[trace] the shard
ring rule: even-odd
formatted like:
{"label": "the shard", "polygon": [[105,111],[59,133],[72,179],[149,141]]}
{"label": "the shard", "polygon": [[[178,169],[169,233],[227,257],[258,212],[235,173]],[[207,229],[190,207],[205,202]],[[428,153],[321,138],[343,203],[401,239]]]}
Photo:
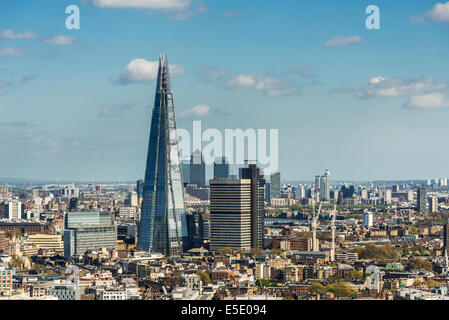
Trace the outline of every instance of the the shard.
{"label": "the shard", "polygon": [[174,108],[173,93],[170,85],[169,66],[165,55],[160,56],[155,99],[152,117],[148,150],[144,186],[142,208],[138,236],[138,247],[142,250],[149,251],[153,253],[161,253],[168,256],[179,256],[182,252],[187,236],[186,215],[181,167],[176,129],[176,121]]}

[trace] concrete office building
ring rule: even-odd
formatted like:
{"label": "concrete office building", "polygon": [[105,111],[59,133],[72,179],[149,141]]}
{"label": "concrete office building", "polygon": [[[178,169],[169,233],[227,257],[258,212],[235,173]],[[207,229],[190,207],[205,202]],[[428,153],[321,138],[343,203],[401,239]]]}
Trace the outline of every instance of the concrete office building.
{"label": "concrete office building", "polygon": [[67,258],[81,256],[88,250],[95,250],[103,248],[112,249],[116,247],[117,243],[117,227],[115,226],[113,216],[107,213],[93,212],[68,212],[65,217],[64,226],[64,256]]}
{"label": "concrete office building", "polygon": [[211,179],[210,184],[211,191],[210,198],[210,251],[217,251],[225,247],[236,249],[250,250],[251,246],[251,179]]}

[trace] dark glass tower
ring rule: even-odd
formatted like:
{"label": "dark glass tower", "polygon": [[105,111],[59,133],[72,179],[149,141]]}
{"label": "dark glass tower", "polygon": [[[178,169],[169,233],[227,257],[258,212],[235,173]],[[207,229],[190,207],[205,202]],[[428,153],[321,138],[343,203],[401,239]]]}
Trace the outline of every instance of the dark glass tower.
{"label": "dark glass tower", "polygon": [[248,168],[241,168],[241,179],[251,179],[251,248],[264,248],[264,220],[265,216],[264,197],[265,180],[260,168],[259,168],[254,164],[249,164]]}
{"label": "dark glass tower", "polygon": [[186,218],[180,158],[178,147],[178,139],[176,131],[176,123],[172,90],[170,85],[169,68],[166,55],[160,57],[156,91],[155,102],[152,116],[143,195],[142,209],[138,237],[138,247],[142,250],[163,254],[169,256],[178,256],[183,252],[183,248],[187,235]]}
{"label": "dark glass tower", "polygon": [[225,179],[229,178],[229,164],[226,158],[227,157],[217,157],[214,163],[214,178],[220,178]]}
{"label": "dark glass tower", "polygon": [[203,188],[206,186],[205,173],[205,162],[204,162],[202,154],[200,150],[196,150],[192,155],[191,157],[190,168],[190,183],[192,184],[196,184],[199,188]]}

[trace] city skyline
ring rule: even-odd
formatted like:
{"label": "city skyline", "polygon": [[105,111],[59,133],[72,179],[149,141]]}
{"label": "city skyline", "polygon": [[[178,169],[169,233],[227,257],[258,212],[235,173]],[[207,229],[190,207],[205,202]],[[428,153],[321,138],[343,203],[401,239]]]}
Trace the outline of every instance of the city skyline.
{"label": "city skyline", "polygon": [[[449,155],[438,137],[444,135],[446,127],[448,80],[442,71],[449,66],[445,54],[449,45],[442,41],[449,27],[444,14],[438,17],[437,1],[377,1],[382,17],[380,30],[367,30],[364,25],[366,0],[356,5],[326,1],[319,7],[287,0],[282,6],[268,3],[255,7],[250,1],[221,3],[210,1],[196,2],[172,11],[153,7],[135,8],[130,1],[124,8],[110,8],[101,1],[73,1],[81,10],[81,29],[69,31],[65,28],[66,2],[44,7],[41,2],[17,1],[12,4],[0,4],[1,11],[6,13],[0,22],[0,111],[5,115],[0,122],[1,142],[0,150],[4,156],[0,177],[85,181],[133,181],[142,178],[149,127],[151,88],[155,85],[157,57],[161,51],[170,55],[177,94],[178,128],[191,129],[193,120],[201,120],[204,127],[222,130],[229,128],[279,129],[279,170],[286,180],[310,180],[325,169],[330,169],[335,180],[413,180],[449,176],[444,160]],[[156,25],[164,30],[165,36],[152,31]],[[417,152],[421,147],[434,152]],[[213,169],[208,165],[208,178]]]}

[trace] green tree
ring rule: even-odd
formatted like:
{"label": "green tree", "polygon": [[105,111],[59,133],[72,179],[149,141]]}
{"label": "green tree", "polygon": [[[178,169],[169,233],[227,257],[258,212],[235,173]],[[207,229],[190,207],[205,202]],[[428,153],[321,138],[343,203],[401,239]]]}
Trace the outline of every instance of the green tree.
{"label": "green tree", "polygon": [[321,283],[317,282],[313,283],[312,283],[309,288],[309,292],[312,294],[318,294],[326,292],[326,288]]}
{"label": "green tree", "polygon": [[423,269],[428,271],[431,272],[433,271],[433,267],[431,262],[425,259],[415,259],[410,263],[409,268],[410,270],[419,269]]}
{"label": "green tree", "polygon": [[270,286],[270,282],[266,279],[261,278],[256,281],[256,286],[261,287],[263,285],[265,287],[266,287]]}
{"label": "green tree", "polygon": [[218,251],[221,253],[227,255],[231,255],[233,253],[233,249],[228,247],[223,247],[225,248],[222,248]]}
{"label": "green tree", "polygon": [[209,274],[202,270],[198,270],[197,272],[196,270],[196,273],[200,278],[204,285],[205,284],[209,284],[211,280]]}
{"label": "green tree", "polygon": [[264,250],[260,248],[252,248],[250,252],[251,257],[260,256],[264,254]]}
{"label": "green tree", "polygon": [[341,281],[327,285],[326,287],[328,291],[333,293],[337,297],[344,297],[355,298],[357,295],[357,293],[347,282]]}

